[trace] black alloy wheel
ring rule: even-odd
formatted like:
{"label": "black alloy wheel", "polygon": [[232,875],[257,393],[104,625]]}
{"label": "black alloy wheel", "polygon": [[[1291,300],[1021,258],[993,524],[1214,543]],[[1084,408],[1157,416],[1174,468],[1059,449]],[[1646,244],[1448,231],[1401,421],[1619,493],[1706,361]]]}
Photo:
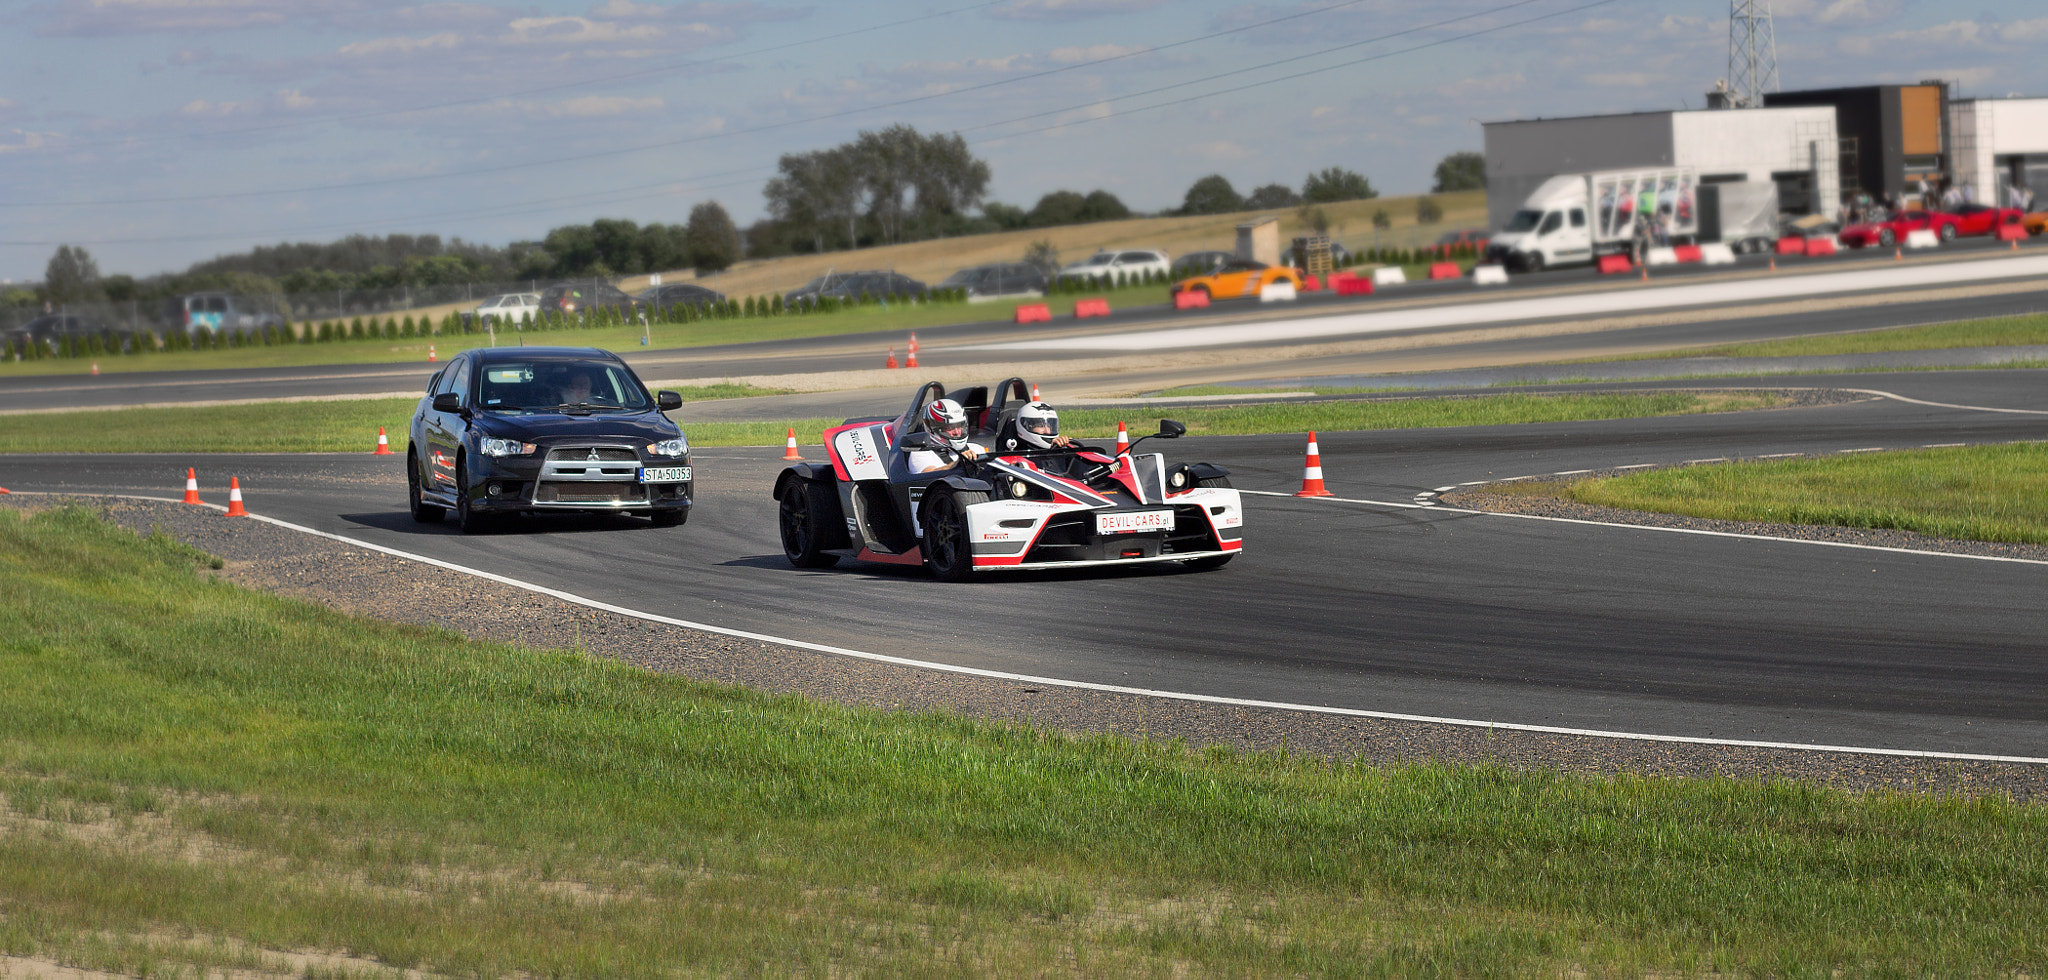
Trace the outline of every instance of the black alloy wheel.
{"label": "black alloy wheel", "polygon": [[1889,247],[1893,246],[1896,240],[1894,231],[1889,228],[1882,228],[1879,234],[1879,244],[1885,247]]}
{"label": "black alloy wheel", "polygon": [[441,522],[445,515],[445,508],[425,501],[417,457],[409,449],[407,453],[409,506],[411,516],[418,523],[429,524]]}
{"label": "black alloy wheel", "polygon": [[837,564],[840,557],[823,551],[824,536],[817,522],[826,510],[819,497],[830,490],[817,481],[798,478],[786,487],[778,507],[778,525],[786,557],[793,566],[801,568],[826,568]]}
{"label": "black alloy wheel", "polygon": [[1943,224],[1938,233],[1940,239],[1945,242],[1954,240],[1957,233],[1955,224]]}
{"label": "black alloy wheel", "polygon": [[965,582],[971,577],[973,567],[967,516],[967,507],[989,501],[988,494],[976,491],[958,491],[942,487],[935,487],[924,497],[921,509],[921,522],[924,530],[922,547],[926,562],[936,577],[944,581]]}
{"label": "black alloy wheel", "polygon": [[484,516],[474,512],[471,503],[471,488],[467,476],[466,457],[458,455],[456,470],[456,522],[464,534],[475,534],[486,530],[488,522]]}

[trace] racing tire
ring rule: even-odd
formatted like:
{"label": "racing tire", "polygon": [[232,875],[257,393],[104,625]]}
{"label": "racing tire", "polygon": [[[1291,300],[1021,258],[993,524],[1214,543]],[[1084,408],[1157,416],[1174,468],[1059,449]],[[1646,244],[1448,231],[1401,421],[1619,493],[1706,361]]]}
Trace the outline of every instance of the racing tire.
{"label": "racing tire", "polygon": [[966,508],[989,501],[987,493],[935,487],[923,500],[919,517],[923,526],[923,555],[934,576],[942,581],[963,582],[971,579],[973,564]]}
{"label": "racing tire", "polygon": [[446,509],[442,506],[426,503],[423,498],[423,489],[421,483],[417,457],[408,451],[408,480],[409,510],[414,522],[425,524],[440,523],[445,518]]}
{"label": "racing tire", "polygon": [[685,525],[688,515],[688,511],[682,510],[669,510],[667,511],[656,511],[649,514],[652,526],[667,528]]}
{"label": "racing tire", "polygon": [[1945,224],[1939,229],[1938,236],[1941,241],[1946,242],[1952,242],[1956,237],[1956,226],[1953,224]]}
{"label": "racing tire", "polygon": [[1895,243],[1896,239],[1895,234],[1891,228],[1885,228],[1879,231],[1878,244],[1883,247],[1892,247]]}
{"label": "racing tire", "polygon": [[488,529],[491,522],[483,515],[475,513],[472,508],[469,482],[467,478],[466,458],[458,455],[456,469],[456,521],[463,534],[478,534]]}
{"label": "racing tire", "polygon": [[819,523],[820,515],[827,512],[828,495],[833,491],[818,481],[803,479],[794,481],[787,489],[778,505],[778,522],[781,541],[788,561],[797,568],[826,568],[837,564],[841,557],[823,551],[824,535]]}

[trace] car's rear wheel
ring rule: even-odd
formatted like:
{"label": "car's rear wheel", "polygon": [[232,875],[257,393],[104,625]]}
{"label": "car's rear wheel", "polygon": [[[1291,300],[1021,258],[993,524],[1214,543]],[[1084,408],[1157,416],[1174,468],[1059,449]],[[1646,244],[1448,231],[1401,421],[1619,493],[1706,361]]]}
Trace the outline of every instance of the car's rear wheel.
{"label": "car's rear wheel", "polygon": [[824,551],[824,530],[821,525],[823,515],[830,513],[824,496],[832,490],[818,480],[798,479],[786,488],[778,507],[780,535],[787,559],[794,566],[802,568],[823,568],[835,565],[840,557]]}
{"label": "car's rear wheel", "polygon": [[408,489],[410,501],[409,509],[412,517],[416,522],[426,524],[438,523],[444,519],[445,507],[427,503],[423,496],[424,490],[421,479],[417,457],[408,450]]}
{"label": "car's rear wheel", "polygon": [[1938,234],[1939,238],[1943,241],[1953,241],[1957,234],[1955,224],[1945,224],[1940,227]]}
{"label": "car's rear wheel", "polygon": [[456,468],[456,522],[464,534],[474,534],[487,530],[490,521],[483,515],[475,513],[472,506],[470,484],[467,476],[466,457],[458,456]]}
{"label": "car's rear wheel", "polygon": [[926,562],[936,577],[944,581],[959,582],[968,580],[972,573],[971,543],[968,530],[967,507],[989,501],[988,494],[976,491],[958,491],[943,487],[935,487],[922,499],[921,522],[923,526],[923,552]]}
{"label": "car's rear wheel", "polygon": [[1896,240],[1894,231],[1888,227],[1880,230],[1878,238],[1880,246],[1889,247],[1893,246]]}

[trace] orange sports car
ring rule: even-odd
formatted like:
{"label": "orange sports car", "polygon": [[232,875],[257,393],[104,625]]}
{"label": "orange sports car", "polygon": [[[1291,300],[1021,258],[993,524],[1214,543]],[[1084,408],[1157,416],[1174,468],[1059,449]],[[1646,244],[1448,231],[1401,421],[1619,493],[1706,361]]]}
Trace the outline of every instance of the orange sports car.
{"label": "orange sports car", "polygon": [[1192,291],[1206,292],[1212,299],[1221,299],[1247,297],[1256,298],[1267,285],[1282,281],[1288,282],[1299,291],[1303,285],[1301,275],[1296,269],[1282,266],[1271,266],[1251,260],[1237,259],[1226,263],[1211,273],[1181,280],[1171,287],[1170,294]]}
{"label": "orange sports car", "polygon": [[2040,235],[2048,232],[2048,211],[2027,213],[2022,220],[2025,228],[2031,235]]}

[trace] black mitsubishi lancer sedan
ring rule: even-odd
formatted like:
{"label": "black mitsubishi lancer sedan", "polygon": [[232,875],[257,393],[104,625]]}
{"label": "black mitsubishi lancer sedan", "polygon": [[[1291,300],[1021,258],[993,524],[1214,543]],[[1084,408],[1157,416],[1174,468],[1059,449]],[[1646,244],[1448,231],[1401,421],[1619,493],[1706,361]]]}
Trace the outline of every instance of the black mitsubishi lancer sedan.
{"label": "black mitsubishi lancer sedan", "polygon": [[619,512],[648,516],[657,527],[683,525],[692,505],[692,475],[687,438],[663,413],[681,407],[681,395],[669,390],[652,396],[632,370],[612,352],[587,348],[502,347],[473,349],[456,355],[432,378],[411,422],[407,467],[411,515],[421,523],[437,523],[452,508],[464,533],[475,532],[502,514],[552,512]]}

